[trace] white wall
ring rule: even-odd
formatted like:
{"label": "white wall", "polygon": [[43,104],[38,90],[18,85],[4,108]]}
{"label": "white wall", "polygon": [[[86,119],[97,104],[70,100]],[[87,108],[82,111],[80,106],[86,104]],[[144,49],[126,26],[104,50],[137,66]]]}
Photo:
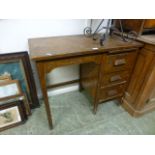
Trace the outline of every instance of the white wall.
{"label": "white wall", "polygon": [[[83,30],[86,25],[86,20],[82,19],[64,20],[65,19],[61,20],[0,20],[0,53],[12,52],[21,51],[28,51],[28,38],[38,37],[57,36],[63,35],[82,34]],[[79,74],[78,73],[78,65],[74,65],[66,68],[66,67],[54,70],[47,78],[49,82],[47,83],[55,83],[64,82],[70,80],[78,79]]]}
{"label": "white wall", "polygon": [[82,34],[83,32],[83,30],[86,24],[86,20],[82,19],[76,20],[0,20],[0,51],[9,52],[17,51],[28,50],[28,46],[27,42],[28,38],[39,37],[54,36],[65,35],[78,34]]}
{"label": "white wall", "polygon": [[[83,30],[87,25],[90,22],[86,19],[72,19],[68,20],[62,19],[64,20],[0,20],[0,53],[14,52],[21,51],[28,51],[28,38],[42,37],[53,36],[69,35],[76,34],[83,34]],[[68,81],[78,79],[79,77],[79,70],[78,65],[72,65],[74,66],[70,66],[61,68],[55,70],[47,76],[48,82],[49,83],[56,83]],[[96,24],[98,24],[100,20],[96,20],[96,22],[92,21],[94,22],[96,28]],[[35,68],[35,66],[32,67]]]}

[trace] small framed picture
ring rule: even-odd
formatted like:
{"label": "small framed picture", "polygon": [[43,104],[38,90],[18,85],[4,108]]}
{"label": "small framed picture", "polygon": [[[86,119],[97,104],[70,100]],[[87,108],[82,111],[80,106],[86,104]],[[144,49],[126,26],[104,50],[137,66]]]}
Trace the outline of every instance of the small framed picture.
{"label": "small framed picture", "polygon": [[11,102],[14,102],[20,100],[24,102],[24,104],[26,111],[26,113],[29,117],[32,113],[31,112],[30,106],[27,99],[26,95],[23,93],[21,96],[17,97],[14,98],[13,96],[13,98],[1,101],[0,102],[0,106],[4,105],[2,106],[4,106]]}
{"label": "small framed picture", "polygon": [[15,101],[17,102],[12,102],[8,104],[6,105],[8,106],[0,106],[0,131],[11,128],[12,127],[14,127],[23,123],[27,120],[27,117],[26,112],[23,107],[24,105],[25,104],[21,101]]}
{"label": "small framed picture", "polygon": [[18,80],[10,80],[0,83],[0,101],[7,100],[12,98],[17,97],[22,95],[22,91]]}

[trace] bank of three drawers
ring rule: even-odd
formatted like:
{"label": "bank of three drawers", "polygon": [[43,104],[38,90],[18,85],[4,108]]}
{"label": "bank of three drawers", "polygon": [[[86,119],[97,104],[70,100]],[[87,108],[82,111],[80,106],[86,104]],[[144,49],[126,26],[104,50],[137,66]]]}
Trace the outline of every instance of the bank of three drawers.
{"label": "bank of three drawers", "polygon": [[134,49],[132,49],[128,51],[122,51],[114,53],[110,53],[103,56],[102,59],[100,71],[100,78],[99,82],[100,82],[99,90],[99,94],[98,98],[99,102],[101,102],[112,99],[121,97],[124,93],[125,89],[126,89],[131,76],[133,67],[135,64],[136,59],[138,50]]}

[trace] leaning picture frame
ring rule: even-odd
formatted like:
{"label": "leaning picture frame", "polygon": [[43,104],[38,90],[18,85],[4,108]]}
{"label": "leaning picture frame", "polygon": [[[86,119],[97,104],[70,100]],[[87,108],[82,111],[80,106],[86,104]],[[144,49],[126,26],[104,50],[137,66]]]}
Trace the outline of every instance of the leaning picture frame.
{"label": "leaning picture frame", "polygon": [[29,56],[27,51],[23,51],[23,52],[10,53],[4,54],[0,54],[0,75],[2,75],[6,72],[10,74],[13,80],[18,79],[21,86],[23,92],[26,96],[30,105],[31,109],[39,106],[39,102],[38,100],[36,88],[33,76],[33,74],[30,62]]}
{"label": "leaning picture frame", "polygon": [[22,91],[18,80],[9,80],[7,81],[1,82],[0,85],[0,101],[7,100],[11,99],[12,98],[18,97],[22,95]]}
{"label": "leaning picture frame", "polygon": [[7,106],[8,103],[20,100],[21,101],[23,101],[25,110],[28,117],[29,116],[33,113],[31,113],[31,109],[27,98],[25,94],[22,93],[21,95],[17,95],[16,97],[14,96],[15,97],[11,97],[8,99],[9,98],[0,101],[0,106]]}
{"label": "leaning picture frame", "polygon": [[25,122],[28,118],[26,114],[26,112],[24,108],[24,104],[23,101],[18,101],[20,100],[12,102],[11,102],[4,106],[0,106],[0,131],[1,131],[17,126],[21,124],[25,123]]}
{"label": "leaning picture frame", "polygon": [[6,80],[0,83],[0,106],[3,105],[7,105],[8,102],[18,100],[23,100],[25,107],[27,115],[31,115],[31,111],[29,103],[27,97],[22,91],[21,86],[18,80]]}

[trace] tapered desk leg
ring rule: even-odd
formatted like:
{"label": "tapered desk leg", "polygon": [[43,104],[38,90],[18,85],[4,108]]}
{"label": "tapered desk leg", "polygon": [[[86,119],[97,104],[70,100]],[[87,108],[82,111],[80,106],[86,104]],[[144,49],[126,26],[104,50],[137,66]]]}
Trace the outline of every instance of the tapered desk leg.
{"label": "tapered desk leg", "polygon": [[93,113],[96,114],[97,113],[97,109],[99,104],[98,98],[99,90],[99,85],[100,87],[99,83],[98,81],[96,89],[96,93],[95,98],[93,102],[94,106],[93,109]]}
{"label": "tapered desk leg", "polygon": [[93,113],[96,114],[97,113],[98,103],[99,102],[95,101],[94,101],[93,105],[94,103],[93,108]]}
{"label": "tapered desk leg", "polygon": [[47,93],[46,80],[46,74],[44,70],[44,64],[40,63],[37,64],[37,65],[39,77],[40,78],[40,82],[43,95],[44,102],[47,116],[48,121],[49,125],[49,128],[52,129],[53,129],[52,117],[50,107]]}
{"label": "tapered desk leg", "polygon": [[50,129],[53,129],[52,117],[49,103],[48,99],[47,90],[47,89],[43,87],[42,89],[44,101],[46,111],[47,115],[47,117]]}
{"label": "tapered desk leg", "polygon": [[82,73],[82,67],[81,69],[82,65],[81,67],[82,64],[80,64],[79,67],[79,73],[80,77],[79,86],[79,90],[81,93],[83,89],[82,84],[82,75],[81,77]]}

